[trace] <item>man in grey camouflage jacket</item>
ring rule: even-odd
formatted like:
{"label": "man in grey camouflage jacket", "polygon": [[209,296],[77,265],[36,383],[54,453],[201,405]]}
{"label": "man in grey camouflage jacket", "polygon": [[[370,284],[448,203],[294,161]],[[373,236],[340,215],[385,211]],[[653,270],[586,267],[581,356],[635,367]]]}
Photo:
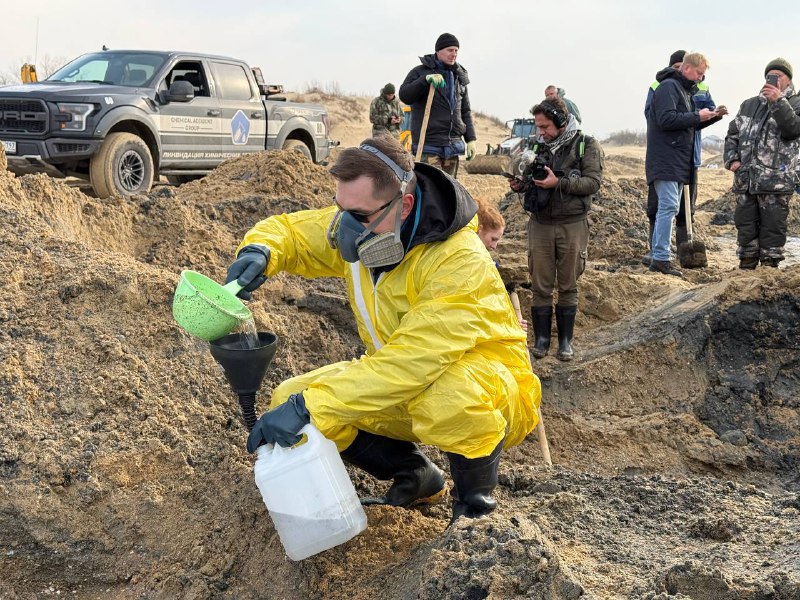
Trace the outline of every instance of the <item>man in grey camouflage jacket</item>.
{"label": "man in grey camouflage jacket", "polygon": [[381,90],[381,94],[373,99],[370,106],[370,120],[372,124],[372,133],[373,137],[381,134],[389,134],[398,139],[400,133],[400,129],[403,119],[403,114],[401,105],[395,94],[396,93],[395,86],[391,83],[387,83]]}
{"label": "man in grey camouflage jacket", "polygon": [[785,59],[776,58],[766,66],[765,73],[767,80],[759,95],[745,101],[729,127],[725,142],[724,159],[725,167],[734,173],[733,189],[737,200],[734,217],[737,233],[739,269],[755,269],[760,262],[762,266],[776,267],[784,259],[789,203],[795,188],[799,165],[798,156],[800,152],[800,96],[796,95],[792,82],[792,67]]}

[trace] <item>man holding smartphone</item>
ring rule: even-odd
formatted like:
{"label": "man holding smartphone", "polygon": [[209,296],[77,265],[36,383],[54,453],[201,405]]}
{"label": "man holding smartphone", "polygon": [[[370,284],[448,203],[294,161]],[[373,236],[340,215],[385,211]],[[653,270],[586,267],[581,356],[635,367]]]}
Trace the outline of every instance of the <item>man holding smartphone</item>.
{"label": "man holding smartphone", "polygon": [[659,84],[654,91],[652,105],[647,114],[647,148],[645,164],[647,183],[654,186],[658,199],[658,206],[653,233],[650,271],[675,276],[682,276],[682,272],[673,266],[671,259],[671,242],[673,221],[679,210],[682,187],[693,183],[695,174],[694,163],[695,132],[720,120],[723,115],[707,108],[696,109],[692,96],[697,90],[697,83],[702,81],[708,68],[708,59],[702,54],[694,52],[684,56],[679,69],[668,67],[659,72],[656,77]]}
{"label": "man holding smartphone", "polygon": [[794,191],[800,148],[800,96],[796,95],[792,80],[792,67],[785,59],[777,58],[769,62],[765,69],[765,82],[759,94],[745,101],[729,127],[725,142],[724,153],[725,167],[734,173],[733,190],[737,197],[734,219],[737,230],[737,253],[740,269],[754,269],[759,265],[776,268],[784,258],[789,202]]}

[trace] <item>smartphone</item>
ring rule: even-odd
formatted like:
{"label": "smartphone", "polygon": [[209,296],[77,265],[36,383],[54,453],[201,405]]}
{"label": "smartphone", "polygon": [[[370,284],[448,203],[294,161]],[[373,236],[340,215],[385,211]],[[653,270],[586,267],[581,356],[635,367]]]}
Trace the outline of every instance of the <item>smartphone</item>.
{"label": "smartphone", "polygon": [[776,74],[772,73],[766,76],[766,82],[771,85],[777,87],[778,83],[778,77]]}

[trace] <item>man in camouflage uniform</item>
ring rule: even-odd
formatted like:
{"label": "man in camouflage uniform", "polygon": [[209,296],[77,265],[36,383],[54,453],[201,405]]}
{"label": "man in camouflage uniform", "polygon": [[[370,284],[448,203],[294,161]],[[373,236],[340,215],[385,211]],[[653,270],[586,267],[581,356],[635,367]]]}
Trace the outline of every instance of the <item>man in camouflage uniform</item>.
{"label": "man in camouflage uniform", "polygon": [[395,94],[395,86],[391,83],[387,83],[381,90],[380,95],[372,100],[370,107],[370,120],[372,124],[372,137],[382,134],[389,134],[399,139],[400,129],[403,119],[403,114],[401,105]]}
{"label": "man in camouflage uniform", "polygon": [[742,104],[736,117],[729,127],[724,149],[725,167],[734,173],[733,189],[737,198],[734,219],[737,230],[739,269],[755,269],[760,260],[762,266],[776,267],[784,258],[783,250],[786,241],[789,201],[794,191],[800,144],[800,96],[796,96],[792,81],[792,67],[785,59],[777,58],[770,62],[765,69],[766,82],[758,96],[748,99]]}

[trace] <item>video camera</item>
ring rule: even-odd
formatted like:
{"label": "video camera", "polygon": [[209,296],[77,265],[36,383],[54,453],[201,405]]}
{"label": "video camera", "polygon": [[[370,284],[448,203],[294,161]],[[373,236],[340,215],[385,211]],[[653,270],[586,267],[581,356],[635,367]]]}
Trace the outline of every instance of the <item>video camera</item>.
{"label": "video camera", "polygon": [[541,154],[537,154],[530,167],[531,178],[535,180],[542,180],[547,178],[548,173],[545,167],[548,166],[548,162],[547,158]]}

